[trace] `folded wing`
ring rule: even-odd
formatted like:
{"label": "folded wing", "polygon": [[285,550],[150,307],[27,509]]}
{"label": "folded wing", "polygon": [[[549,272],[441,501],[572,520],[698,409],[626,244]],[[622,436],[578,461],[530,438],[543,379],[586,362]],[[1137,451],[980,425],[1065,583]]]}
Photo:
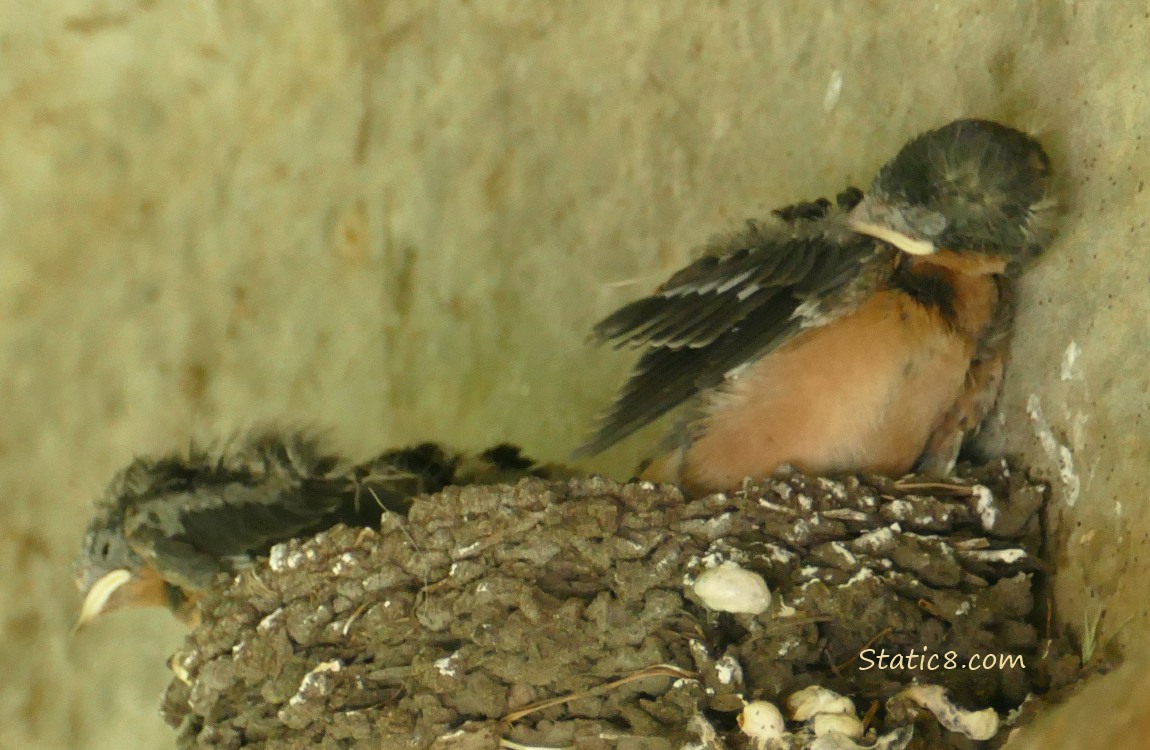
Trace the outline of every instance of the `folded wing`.
{"label": "folded wing", "polygon": [[884,251],[871,239],[847,231],[842,198],[836,209],[827,202],[801,205],[776,212],[785,222],[769,224],[751,222],[744,231],[714,244],[697,260],[675,274],[652,295],[626,305],[599,323],[593,330],[592,340],[621,347],[646,349],[615,402],[602,419],[593,437],[576,452],[582,455],[598,453],[685,402],[699,392],[721,384],[729,372],[784,343],[809,321],[799,311],[800,305],[814,299],[841,294],[862,275],[863,266]]}

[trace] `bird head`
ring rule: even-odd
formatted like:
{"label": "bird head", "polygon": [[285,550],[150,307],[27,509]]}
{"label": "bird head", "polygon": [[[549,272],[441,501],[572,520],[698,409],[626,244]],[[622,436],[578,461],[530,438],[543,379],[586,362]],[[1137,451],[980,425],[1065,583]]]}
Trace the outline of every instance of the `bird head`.
{"label": "bird head", "polygon": [[120,609],[160,605],[174,608],[178,603],[178,592],[160,577],[157,571],[129,546],[123,534],[122,511],[118,520],[115,513],[97,517],[89,527],[81,553],[76,562],[76,583],[84,598],[75,628],[82,627],[101,615]]}
{"label": "bird head", "polygon": [[940,250],[980,253],[1007,261],[1021,261],[1040,253],[1049,236],[1054,204],[1048,197],[1049,158],[1037,140],[1015,129],[987,120],[962,119],[915,137],[881,168],[862,202],[852,210],[849,222],[854,231],[876,237],[912,255],[928,255]]}
{"label": "bird head", "polygon": [[128,514],[133,507],[156,491],[157,475],[153,461],[137,459],[115,475],[87,528],[83,543],[74,564],[75,582],[84,599],[74,628],[82,627],[101,615],[121,609],[151,606],[166,606],[174,611],[181,602],[181,592],[161,577],[154,567],[129,544],[126,528]]}

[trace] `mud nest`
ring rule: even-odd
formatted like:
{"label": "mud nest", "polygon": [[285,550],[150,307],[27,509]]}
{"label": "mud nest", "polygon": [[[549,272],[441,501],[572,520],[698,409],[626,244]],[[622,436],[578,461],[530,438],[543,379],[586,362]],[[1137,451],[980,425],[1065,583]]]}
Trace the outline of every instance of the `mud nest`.
{"label": "mud nest", "polygon": [[[1051,685],[1055,652],[1040,632],[1034,597],[1044,488],[1000,463],[941,484],[909,479],[780,477],[733,493],[689,501],[672,488],[597,479],[458,487],[416,500],[407,517],[386,514],[379,530],[340,528],[275,547],[267,560],[229,581],[204,603],[203,620],[171,662],[175,675],[162,710],[184,748],[488,748],[492,747],[669,748],[813,747],[962,748],[998,746],[1008,730],[996,719],[989,742],[962,722],[966,709],[999,718]],[[816,711],[796,707],[795,694],[812,685],[853,699],[842,712],[866,732],[816,733]],[[747,704],[784,706],[790,696],[790,718],[777,738],[763,737]],[[944,695],[948,708],[927,710],[904,692],[912,683]]]}

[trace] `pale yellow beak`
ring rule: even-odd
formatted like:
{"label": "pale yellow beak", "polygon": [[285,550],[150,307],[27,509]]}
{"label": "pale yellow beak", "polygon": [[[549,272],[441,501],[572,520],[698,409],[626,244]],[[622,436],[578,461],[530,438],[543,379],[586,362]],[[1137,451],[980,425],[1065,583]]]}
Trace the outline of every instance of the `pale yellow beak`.
{"label": "pale yellow beak", "polygon": [[79,615],[73,627],[74,632],[93,620],[102,613],[113,595],[132,579],[132,575],[128,570],[118,569],[106,574],[97,580],[87,592]]}
{"label": "pale yellow beak", "polygon": [[929,255],[936,252],[937,248],[933,243],[923,240],[918,240],[885,226],[860,221],[850,220],[849,225],[852,230],[859,233],[874,237],[888,243],[909,254],[918,256]]}

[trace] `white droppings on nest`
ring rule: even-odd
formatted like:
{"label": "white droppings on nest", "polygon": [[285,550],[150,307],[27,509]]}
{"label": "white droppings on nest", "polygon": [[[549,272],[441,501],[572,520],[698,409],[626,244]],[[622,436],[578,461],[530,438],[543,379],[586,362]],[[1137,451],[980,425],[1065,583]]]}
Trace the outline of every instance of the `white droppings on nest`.
{"label": "white droppings on nest", "polygon": [[949,698],[945,689],[938,685],[914,685],[893,696],[888,702],[909,701],[931,712],[942,726],[949,731],[961,733],[973,740],[984,741],[993,738],[998,730],[1000,722],[997,713],[991,708],[975,711],[966,710],[954,704]]}
{"label": "white droppings on nest", "polygon": [[810,530],[808,525],[805,521],[800,519],[793,524],[790,531],[790,538],[796,543],[805,543],[810,538]]}
{"label": "white droppings on nest", "polygon": [[1034,426],[1036,436],[1047,458],[1056,464],[1064,492],[1066,504],[1071,507],[1075,506],[1081,491],[1081,481],[1076,469],[1073,454],[1069,448],[1057,440],[1050,426],[1045,419],[1039,398],[1036,394],[1030,394],[1027,399],[1026,412]]}
{"label": "white droppings on nest", "polygon": [[775,613],[775,617],[783,618],[787,617],[791,617],[797,614],[797,611],[795,607],[788,605],[780,598],[777,612]]}
{"label": "white droppings on nest", "polygon": [[905,750],[914,736],[913,725],[898,728],[865,745],[857,743],[854,739],[840,732],[830,731],[821,736],[817,736],[810,744],[805,746],[804,750]]}
{"label": "white droppings on nest", "polygon": [[341,671],[342,663],[338,660],[331,660],[319,664],[304,676],[296,693],[289,701],[290,706],[298,705],[306,700],[309,694],[324,694],[327,690],[327,682],[324,674]]}
{"label": "white droppings on nest", "polygon": [[723,562],[725,558],[723,554],[718,551],[710,550],[701,557],[691,559],[688,563],[688,568],[693,568],[701,566],[706,569],[716,567]]}
{"label": "white droppings on nest", "polygon": [[652,491],[656,489],[656,485],[654,483],[647,480],[639,481],[639,487],[645,491]]}
{"label": "white droppings on nest", "polygon": [[468,545],[455,551],[452,556],[455,560],[465,559],[474,556],[476,552],[478,552],[481,546],[481,541],[476,541]]}
{"label": "white droppings on nest", "polygon": [[743,679],[742,670],[740,664],[731,655],[725,655],[714,662],[714,666],[717,680],[722,684],[727,685],[741,683]]}
{"label": "white droppings on nest", "polygon": [[759,614],[765,611],[769,607],[771,599],[770,591],[762,577],[757,573],[745,569],[733,562],[727,561],[700,574],[693,584],[692,591],[704,605],[711,610],[736,613]]}
{"label": "white droppings on nest", "polygon": [[450,655],[437,660],[433,664],[441,676],[455,678],[458,674],[458,670],[454,660],[458,657],[458,652],[455,652]]}
{"label": "white droppings on nest", "polygon": [[848,587],[874,577],[872,570],[868,567],[862,567],[846,582],[840,585],[840,588]]}
{"label": "white droppings on nest", "polygon": [[261,619],[257,626],[257,631],[261,632],[265,632],[271,628],[274,624],[276,619],[282,614],[284,608],[280,607]]}
{"label": "white droppings on nest", "polygon": [[980,484],[976,484],[971,487],[972,492],[975,499],[975,509],[979,516],[983,529],[988,531],[992,529],[998,517],[998,510],[995,504],[995,499],[991,490],[987,487]]}
{"label": "white droppings on nest", "polygon": [[341,575],[346,569],[355,565],[357,561],[351,553],[345,552],[340,557],[332,566],[331,571],[333,575]]}
{"label": "white droppings on nest", "polygon": [[[700,558],[697,558],[697,564],[702,566],[705,569],[716,567],[724,561],[724,558],[721,553],[713,551],[705,554]],[[692,560],[692,563],[696,563],[696,560]]]}
{"label": "white droppings on nest", "polygon": [[764,498],[760,498],[758,504],[762,507],[768,510],[790,516],[795,516],[797,512],[788,507],[774,503]]}
{"label": "white droppings on nest", "polygon": [[[304,552],[306,558],[310,561],[314,561],[317,557],[318,554],[314,548],[308,547]],[[318,537],[315,538],[318,540]]]}
{"label": "white droppings on nest", "polygon": [[980,562],[991,563],[1012,564],[1017,562],[1026,558],[1027,554],[1024,550],[1016,548],[992,550],[960,550],[959,553],[964,558]]}
{"label": "white droppings on nest", "polygon": [[[932,540],[936,541],[942,538],[937,534],[924,534],[908,531],[906,532],[902,532],[904,536],[919,540]],[[955,542],[956,546],[959,543]]]}
{"label": "white droppings on nest", "polygon": [[905,520],[913,514],[914,506],[909,502],[900,499],[889,502],[886,507],[891,515],[900,520]]}
{"label": "white droppings on nest", "polygon": [[799,574],[804,578],[810,579],[816,577],[819,571],[819,567],[811,565],[813,566],[805,566],[800,569]]}
{"label": "white droppings on nest", "polygon": [[168,665],[178,680],[189,686],[193,685],[190,672],[190,668],[194,661],[195,652],[186,654],[181,660],[177,658],[178,654],[174,654],[169,660]]}
{"label": "white droppings on nest", "polygon": [[970,600],[964,600],[955,610],[955,616],[964,616],[971,612],[973,606]]}
{"label": "white droppings on nest", "polygon": [[285,557],[287,549],[287,543],[280,543],[273,546],[269,551],[269,567],[274,572],[282,572],[285,568]]}
{"label": "white droppings on nest", "polygon": [[233,659],[239,656],[246,646],[246,642],[242,641],[231,647],[231,652]]}
{"label": "white droppings on nest", "polygon": [[730,525],[732,515],[730,512],[726,512],[708,519],[705,523],[706,528],[713,533],[717,530],[722,530],[722,527]]}
{"label": "white droppings on nest", "polygon": [[864,550],[875,551],[894,542],[894,533],[901,533],[901,527],[896,523],[889,526],[861,534],[854,540],[853,545]]}
{"label": "white droppings on nest", "polygon": [[[696,712],[689,720],[687,726],[688,732],[699,739],[681,745],[682,750],[711,750],[723,746],[715,729],[705,717],[702,712]],[[598,738],[617,741],[618,737],[613,736],[609,737],[602,732]]]}
{"label": "white droppings on nest", "polygon": [[806,721],[820,714],[842,714],[856,716],[856,710],[853,702],[850,698],[818,685],[811,685],[788,696],[786,703],[790,716],[793,720],[801,722]]}
{"label": "white droppings on nest", "polygon": [[770,559],[775,562],[786,565],[791,563],[796,558],[794,553],[780,546],[773,543],[766,543],[765,546],[769,554]]}
{"label": "white droppings on nest", "polygon": [[805,512],[810,512],[814,506],[813,498],[804,494],[800,494],[797,498],[798,506]]}
{"label": "white droppings on nest", "polygon": [[869,520],[868,514],[854,509],[844,508],[839,508],[823,511],[822,515],[833,520],[842,520],[862,523]]}
{"label": "white droppings on nest", "polygon": [[857,558],[840,542],[836,541],[831,543],[831,548],[842,557],[848,564],[853,566],[858,564]]}
{"label": "white droppings on nest", "polygon": [[739,727],[751,740],[757,748],[763,749],[778,746],[784,738],[785,732],[785,725],[782,714],[775,705],[767,701],[757,700],[746,704],[737,719]]}
{"label": "white droppings on nest", "polygon": [[700,564],[706,568],[716,567],[726,561],[745,564],[749,561],[750,555],[742,549],[734,548],[724,539],[718,539],[711,545],[702,557],[693,559],[688,563],[688,567],[694,567]]}
{"label": "white droppings on nest", "polygon": [[776,480],[775,480],[768,484],[768,489],[778,496],[780,498],[784,500],[789,500],[793,494],[793,489],[788,483]]}
{"label": "white droppings on nest", "polygon": [[818,477],[816,480],[822,490],[829,492],[833,498],[840,501],[844,501],[848,499],[848,494],[844,485],[840,482],[824,477]]}

